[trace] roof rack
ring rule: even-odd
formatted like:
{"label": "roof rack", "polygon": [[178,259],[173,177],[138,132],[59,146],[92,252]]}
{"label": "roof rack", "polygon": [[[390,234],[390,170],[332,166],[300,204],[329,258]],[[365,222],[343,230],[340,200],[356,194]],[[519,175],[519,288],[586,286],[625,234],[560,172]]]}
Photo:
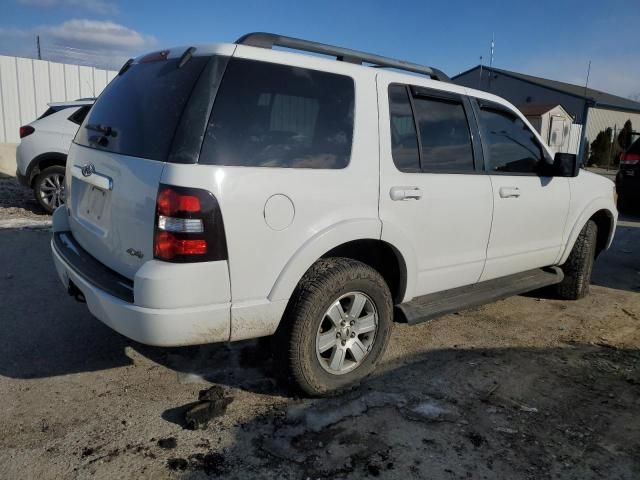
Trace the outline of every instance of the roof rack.
{"label": "roof rack", "polygon": [[276,46],[331,56],[335,56],[337,60],[357,64],[366,63],[376,67],[382,67],[398,69],[426,75],[435,80],[450,82],[450,78],[439,69],[390,58],[378,55],[301,39],[263,32],[254,32],[242,36],[234,43],[238,44],[270,49]]}

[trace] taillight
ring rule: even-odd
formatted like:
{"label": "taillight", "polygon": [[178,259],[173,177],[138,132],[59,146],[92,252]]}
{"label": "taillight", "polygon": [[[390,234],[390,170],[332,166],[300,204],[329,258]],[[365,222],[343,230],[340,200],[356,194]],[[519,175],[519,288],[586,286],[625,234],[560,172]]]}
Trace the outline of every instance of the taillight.
{"label": "taillight", "polygon": [[639,163],[640,161],[640,154],[629,153],[625,153],[621,155],[620,164],[623,165],[634,165]]}
{"label": "taillight", "polygon": [[161,184],[157,195],[154,242],[154,258],[161,260],[173,262],[191,262],[224,260],[228,258],[223,220],[217,200],[212,193],[205,190],[165,185]]}
{"label": "taillight", "polygon": [[26,125],[28,126],[21,126],[19,129],[19,134],[20,138],[23,138],[33,133],[35,130],[32,126]]}

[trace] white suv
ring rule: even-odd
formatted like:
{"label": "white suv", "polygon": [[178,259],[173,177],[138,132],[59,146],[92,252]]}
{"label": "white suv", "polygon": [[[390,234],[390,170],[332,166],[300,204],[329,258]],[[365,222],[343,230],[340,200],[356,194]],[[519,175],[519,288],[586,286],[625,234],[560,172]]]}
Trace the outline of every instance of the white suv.
{"label": "white suv", "polygon": [[[384,352],[394,320],[412,323],[554,283],[561,298],[578,299],[587,293],[594,258],[610,245],[617,221],[613,182],[577,168],[575,155],[558,154],[554,158],[527,120],[511,104],[494,95],[454,85],[438,70],[360,52],[271,34],[248,34],[234,43],[164,50],[128,61],[97,101],[77,133],[67,164],[67,203],[53,214],[53,257],[62,282],[97,318],[129,338],[155,346],[175,346],[239,340],[274,335],[281,371],[307,394],[322,395],[353,385],[371,373]],[[296,50],[334,56],[340,61],[290,51]]]}
{"label": "white suv", "polygon": [[47,110],[36,120],[27,125],[20,127],[20,135],[21,141],[16,150],[17,178],[22,185],[32,188],[36,200],[47,213],[51,213],[64,202],[64,178],[67,155],[72,141],[80,125],[96,99],[80,99],[75,101],[49,103]]}

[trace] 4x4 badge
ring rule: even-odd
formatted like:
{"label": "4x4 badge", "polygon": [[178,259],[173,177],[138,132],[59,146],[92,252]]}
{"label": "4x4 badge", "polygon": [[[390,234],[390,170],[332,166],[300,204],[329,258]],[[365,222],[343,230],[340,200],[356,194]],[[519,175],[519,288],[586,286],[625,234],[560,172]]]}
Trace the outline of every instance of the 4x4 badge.
{"label": "4x4 badge", "polygon": [[92,164],[87,164],[83,166],[82,165],[81,172],[84,177],[88,177],[95,173],[95,166]]}
{"label": "4x4 badge", "polygon": [[133,249],[134,248],[130,248],[126,250],[127,253],[132,256],[135,256],[141,259],[145,256],[144,255],[141,251]]}

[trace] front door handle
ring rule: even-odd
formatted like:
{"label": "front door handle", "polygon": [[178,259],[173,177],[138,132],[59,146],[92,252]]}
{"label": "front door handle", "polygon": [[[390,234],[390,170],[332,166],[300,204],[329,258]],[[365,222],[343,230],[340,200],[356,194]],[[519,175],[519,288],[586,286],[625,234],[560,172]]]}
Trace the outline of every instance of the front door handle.
{"label": "front door handle", "polygon": [[422,198],[422,193],[419,187],[411,186],[396,186],[391,188],[390,192],[390,196],[393,201],[397,201],[413,199],[418,200]]}
{"label": "front door handle", "polygon": [[509,187],[500,187],[499,192],[500,197],[503,198],[516,198],[520,197],[520,189],[517,187],[507,186]]}

